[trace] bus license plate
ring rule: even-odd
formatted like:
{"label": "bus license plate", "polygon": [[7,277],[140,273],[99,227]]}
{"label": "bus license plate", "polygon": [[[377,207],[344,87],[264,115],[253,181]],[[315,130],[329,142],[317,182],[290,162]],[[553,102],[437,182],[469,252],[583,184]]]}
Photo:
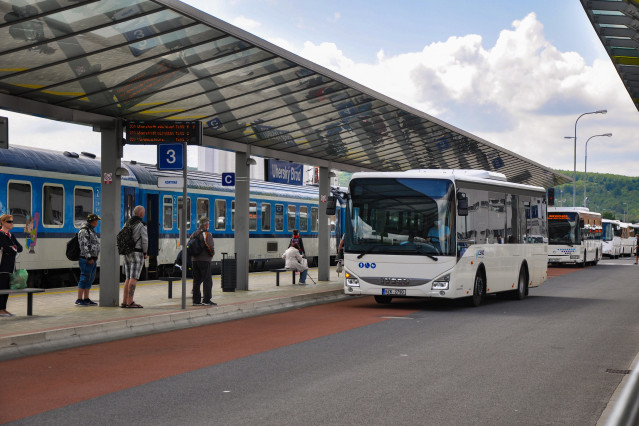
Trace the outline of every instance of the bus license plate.
{"label": "bus license plate", "polygon": [[382,295],[390,295],[405,296],[406,294],[406,290],[404,289],[387,288],[383,288],[382,291]]}

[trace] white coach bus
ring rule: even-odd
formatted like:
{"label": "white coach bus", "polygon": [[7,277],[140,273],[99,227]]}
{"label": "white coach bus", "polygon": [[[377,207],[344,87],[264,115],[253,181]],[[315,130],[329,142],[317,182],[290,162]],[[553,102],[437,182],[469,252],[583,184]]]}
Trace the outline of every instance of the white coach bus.
{"label": "white coach bus", "polygon": [[613,259],[617,259],[621,254],[621,229],[619,220],[602,219],[602,252],[604,256],[607,256]]}
{"label": "white coach bus", "polygon": [[582,267],[588,264],[596,265],[602,257],[602,221],[601,214],[596,212],[590,212],[588,208],[580,207],[549,207],[548,212],[548,233],[549,237],[548,262],[552,264],[563,263],[573,263]]}
{"label": "white coach bus", "polygon": [[510,183],[502,173],[475,170],[416,170],[404,172],[370,172],[354,174],[349,185],[349,198],[345,221],[344,292],[348,295],[374,295],[377,303],[390,303],[393,298],[412,297],[451,299],[468,297],[472,305],[479,306],[487,294],[508,292],[517,299],[526,298],[529,288],[543,283],[547,277],[547,227],[545,191],[542,187]]}

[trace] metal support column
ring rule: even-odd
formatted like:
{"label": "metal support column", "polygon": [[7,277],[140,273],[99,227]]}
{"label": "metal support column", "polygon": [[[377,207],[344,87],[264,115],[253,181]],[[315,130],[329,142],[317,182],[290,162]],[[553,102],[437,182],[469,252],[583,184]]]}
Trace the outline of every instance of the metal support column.
{"label": "metal support column", "polygon": [[116,119],[114,127],[109,129],[101,128],[101,193],[98,198],[100,203],[95,209],[101,218],[100,225],[100,285],[99,304],[103,307],[115,307],[119,305],[120,261],[116,245],[116,236],[120,228],[121,196],[121,185],[122,131],[121,121]]}
{"label": "metal support column", "polygon": [[249,200],[250,186],[249,177],[250,167],[247,163],[249,156],[243,152],[236,152],[235,169],[236,176],[235,185],[235,217],[234,221],[235,227],[235,247],[237,266],[237,284],[236,288],[239,290],[248,290],[249,250]]}
{"label": "metal support column", "polygon": [[319,257],[318,274],[319,281],[330,281],[330,232],[329,217],[326,213],[326,207],[328,198],[330,194],[329,169],[326,167],[319,167],[319,218],[318,253]]}

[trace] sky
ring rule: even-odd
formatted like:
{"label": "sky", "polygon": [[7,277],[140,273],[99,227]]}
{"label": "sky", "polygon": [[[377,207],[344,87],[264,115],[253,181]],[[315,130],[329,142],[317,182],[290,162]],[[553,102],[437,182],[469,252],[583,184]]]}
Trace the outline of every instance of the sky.
{"label": "sky", "polygon": [[[376,0],[321,1],[294,0],[186,0],[188,4],[383,94],[548,167],[572,171],[576,159],[577,171],[584,171],[585,143],[591,136],[612,133],[612,137],[595,137],[588,142],[587,169],[589,173],[611,173],[639,177],[634,155],[636,130],[639,126],[639,115],[578,0],[492,0],[488,2],[471,1],[397,0],[392,2]],[[78,142],[83,142],[81,151],[100,152],[100,135],[89,128],[4,112],[10,119],[10,143],[18,145],[46,146],[58,150],[78,150]],[[125,147],[124,158],[147,162],[156,155],[153,147]],[[574,140],[564,138],[575,134],[575,119],[583,113],[607,108],[608,114],[585,115],[578,122],[576,158],[574,152]],[[197,148],[189,147],[189,165],[197,166]]]}

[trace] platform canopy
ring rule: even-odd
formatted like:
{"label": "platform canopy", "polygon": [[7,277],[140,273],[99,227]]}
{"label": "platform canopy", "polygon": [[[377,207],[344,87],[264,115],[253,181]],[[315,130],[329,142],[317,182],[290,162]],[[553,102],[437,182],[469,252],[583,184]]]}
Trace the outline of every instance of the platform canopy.
{"label": "platform canopy", "polygon": [[639,0],[622,0],[596,1],[580,0],[595,30],[612,61],[635,106],[639,111]]}
{"label": "platform canopy", "polygon": [[432,168],[457,168],[484,169],[504,173],[510,181],[548,187],[571,181],[568,177],[381,94],[243,31],[184,3],[172,0],[0,0],[0,108],[53,119],[98,127],[112,125],[115,118],[126,120],[200,120],[203,124],[206,146],[348,171],[370,170],[385,171]]}

